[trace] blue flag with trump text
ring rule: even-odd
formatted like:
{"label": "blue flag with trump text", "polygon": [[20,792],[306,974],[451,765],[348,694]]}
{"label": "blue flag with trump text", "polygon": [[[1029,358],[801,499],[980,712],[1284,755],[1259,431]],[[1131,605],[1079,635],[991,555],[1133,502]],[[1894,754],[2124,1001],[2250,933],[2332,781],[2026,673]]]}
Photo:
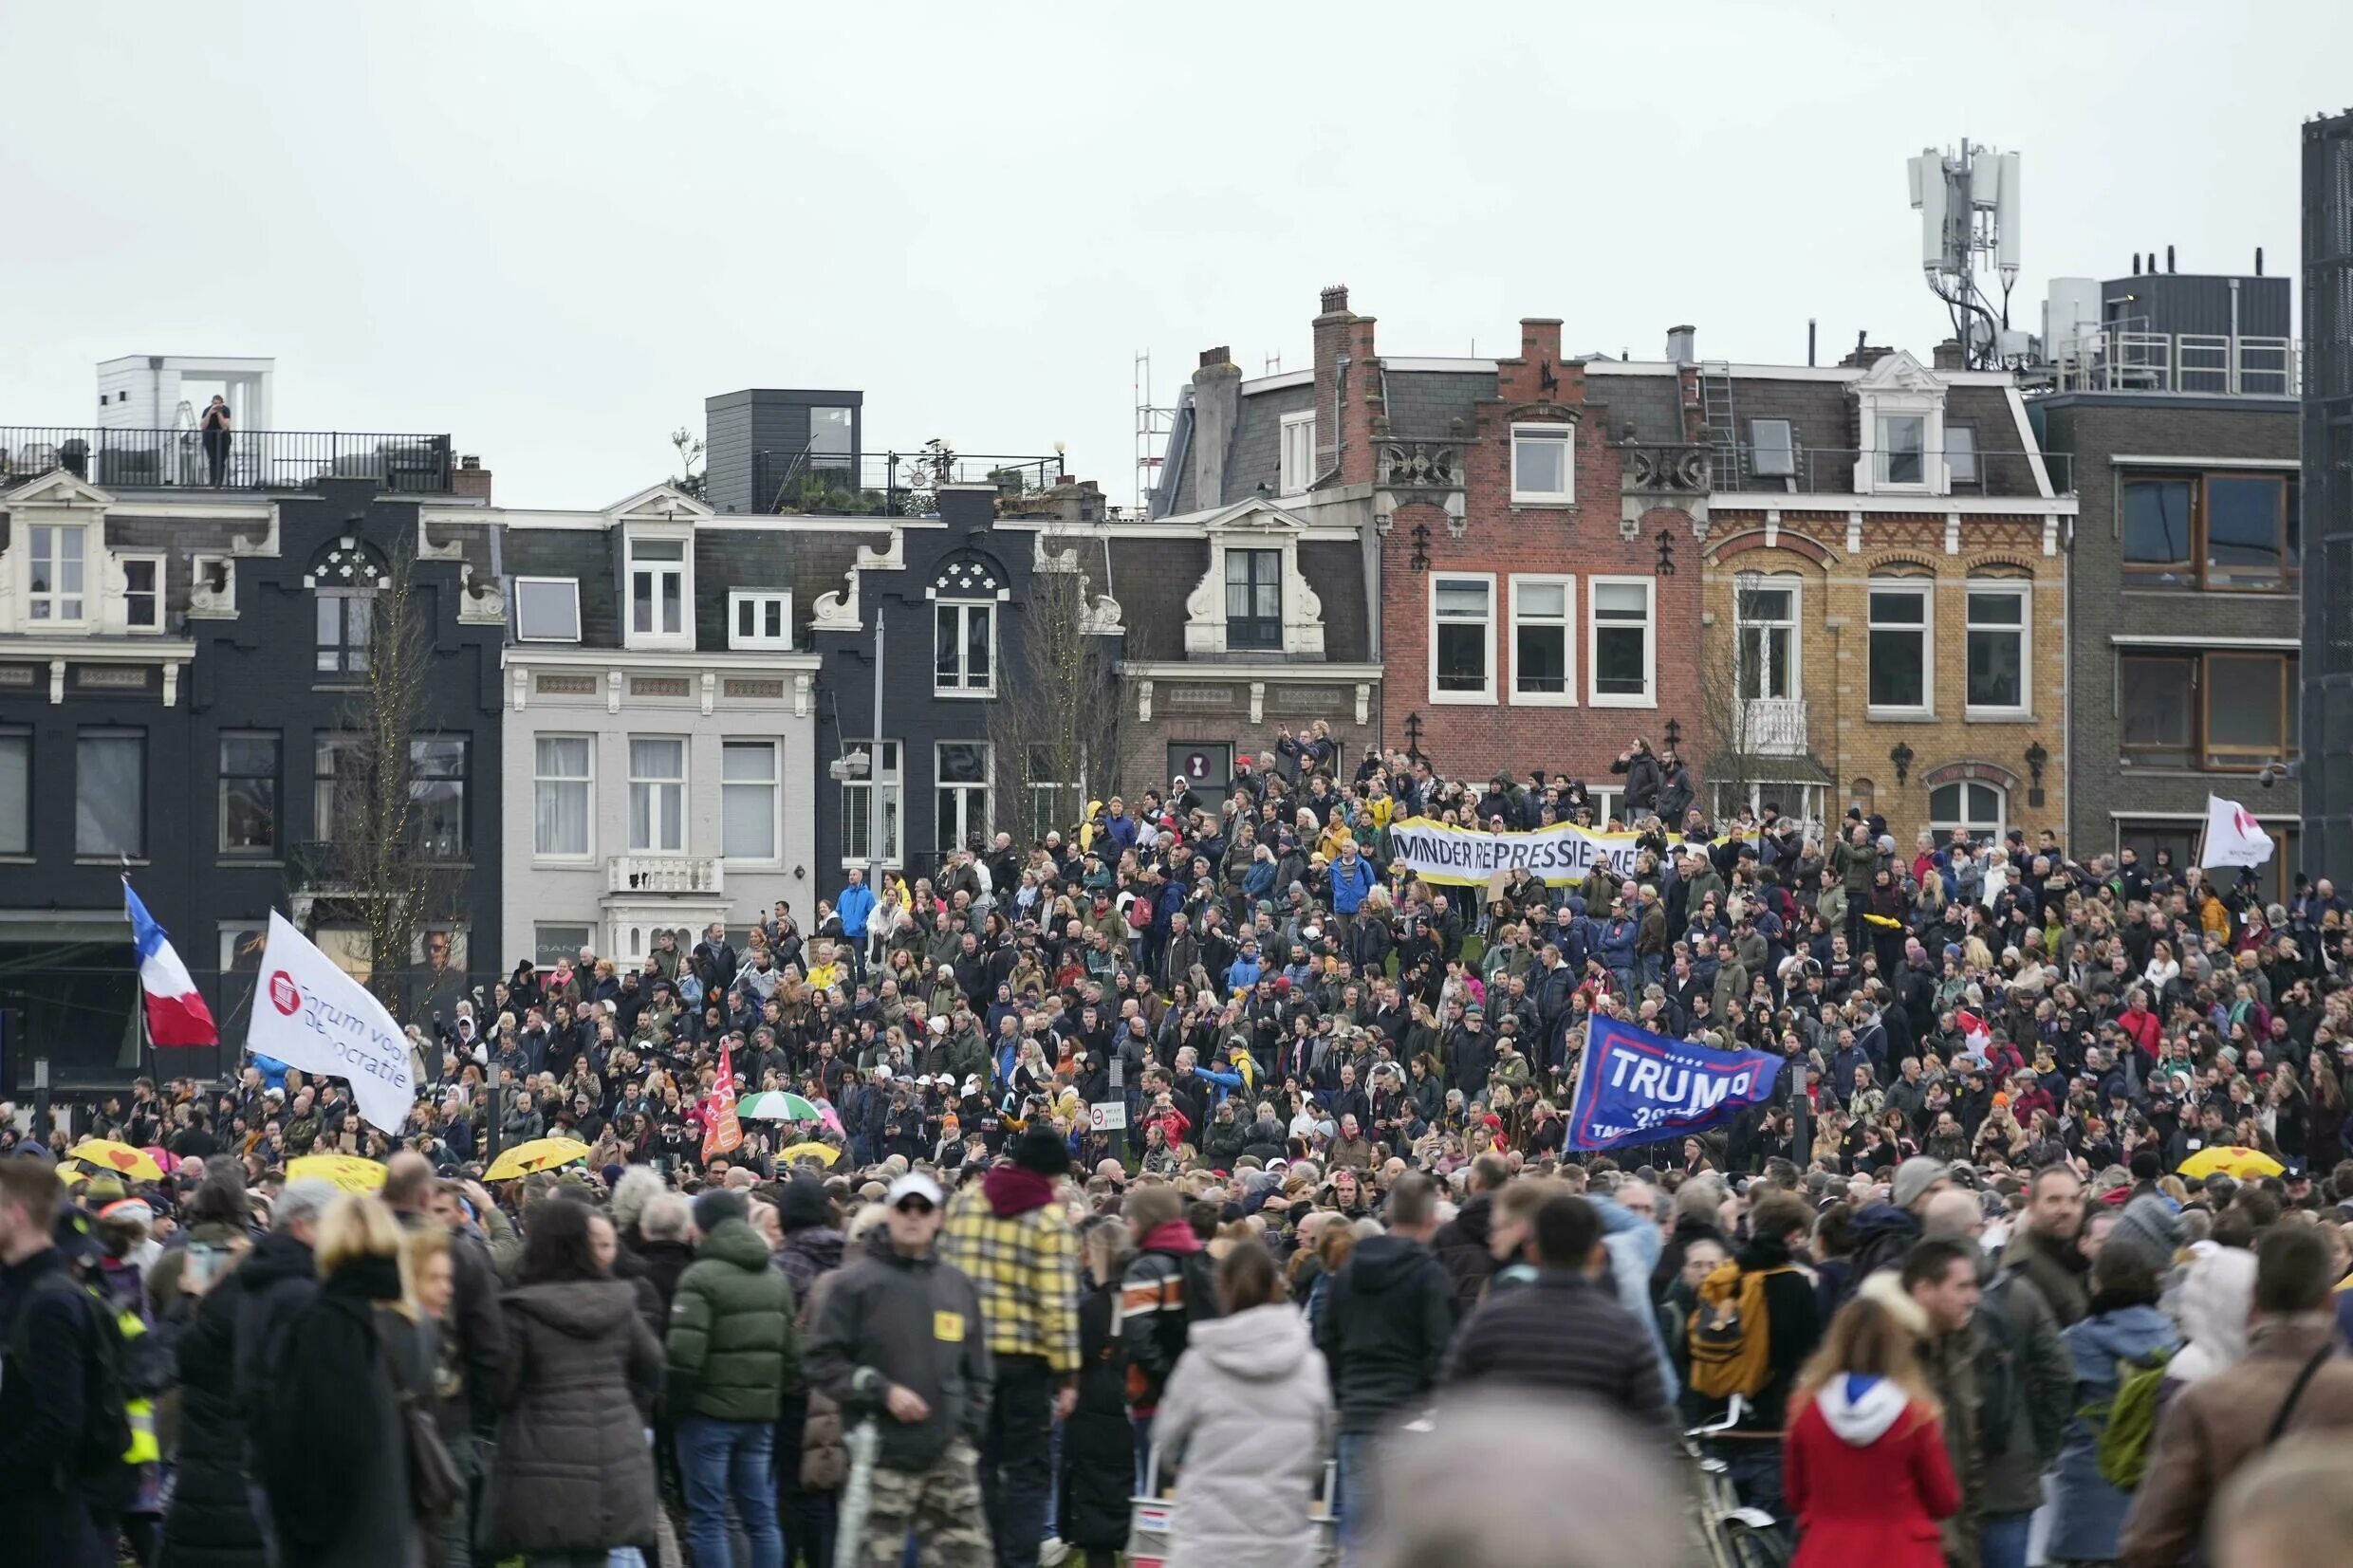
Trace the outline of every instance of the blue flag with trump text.
{"label": "blue flag with trump text", "polygon": [[1770,1098],[1782,1060],[1751,1050],[1725,1051],[1656,1034],[1602,1016],[1590,1022],[1568,1121],[1567,1147],[1582,1151],[1602,1151],[1715,1127],[1730,1121],[1737,1112]]}

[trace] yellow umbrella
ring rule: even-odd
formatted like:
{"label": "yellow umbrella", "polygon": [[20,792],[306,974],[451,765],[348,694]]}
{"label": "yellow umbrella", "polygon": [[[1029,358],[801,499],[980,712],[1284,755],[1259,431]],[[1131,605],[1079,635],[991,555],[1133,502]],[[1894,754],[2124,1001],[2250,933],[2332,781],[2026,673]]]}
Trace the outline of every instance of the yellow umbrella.
{"label": "yellow umbrella", "polygon": [[485,1181],[506,1180],[568,1164],[585,1157],[590,1153],[589,1145],[573,1138],[556,1136],[531,1140],[504,1151],[484,1174]]}
{"label": "yellow umbrella", "polygon": [[367,1193],[380,1190],[388,1171],[382,1163],[356,1155],[325,1154],[300,1157],[287,1164],[287,1175],[290,1180],[315,1179],[327,1181],[345,1192]]}
{"label": "yellow umbrella", "polygon": [[813,1157],[828,1168],[838,1161],[842,1152],[833,1146],[814,1141],[796,1144],[781,1151],[778,1155],[779,1162],[788,1164],[797,1163],[801,1158]]}
{"label": "yellow umbrella", "polygon": [[2211,1146],[2196,1152],[2178,1167],[2178,1173],[2186,1177],[2201,1178],[2220,1172],[2240,1180],[2283,1174],[2284,1167],[2279,1161],[2256,1150],[2227,1146]]}
{"label": "yellow umbrella", "polygon": [[83,1168],[61,1168],[59,1174],[61,1181],[68,1187],[78,1186],[89,1180],[92,1173]]}
{"label": "yellow umbrella", "polygon": [[93,1139],[85,1141],[69,1151],[68,1157],[99,1166],[135,1180],[155,1182],[163,1180],[164,1173],[156,1160],[142,1150],[115,1140]]}

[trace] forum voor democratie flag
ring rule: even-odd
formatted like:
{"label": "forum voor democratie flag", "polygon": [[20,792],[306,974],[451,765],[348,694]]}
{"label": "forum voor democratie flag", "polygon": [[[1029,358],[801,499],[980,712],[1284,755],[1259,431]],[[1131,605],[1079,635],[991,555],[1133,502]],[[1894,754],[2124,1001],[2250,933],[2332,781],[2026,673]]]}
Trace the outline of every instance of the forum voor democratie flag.
{"label": "forum voor democratie flag", "polygon": [[1769,1099],[1782,1061],[1753,1050],[1719,1051],[1697,1043],[1669,1039],[1603,1016],[1590,1023],[1568,1122],[1568,1147],[1582,1151],[1601,1151],[1720,1126],[1741,1110]]}
{"label": "forum voor democratie flag", "polygon": [[205,1046],[218,1044],[217,1027],[189,972],[160,928],[133,890],[126,876],[123,880],[126,914],[133,932],[149,1041],[157,1047]]}
{"label": "forum voor democratie flag", "polygon": [[403,1126],[416,1098],[410,1041],[379,1001],[309,942],[284,915],[273,910],[261,968],[262,983],[252,1005],[246,1048],[306,1072],[346,1079],[361,1116],[371,1125],[396,1136]]}
{"label": "forum voor democratie flag", "polygon": [[2275,850],[2275,842],[2241,803],[2210,795],[2200,864],[2201,868],[2223,866],[2252,867],[2269,863]]}

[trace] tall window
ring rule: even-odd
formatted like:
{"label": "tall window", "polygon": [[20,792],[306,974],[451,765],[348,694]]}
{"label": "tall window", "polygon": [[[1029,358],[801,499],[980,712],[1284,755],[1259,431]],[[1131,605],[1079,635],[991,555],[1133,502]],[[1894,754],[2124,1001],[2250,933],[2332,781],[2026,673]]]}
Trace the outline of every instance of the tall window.
{"label": "tall window", "polygon": [[1945,436],[1948,475],[1953,485],[1981,485],[1982,476],[1976,442],[1976,432],[1973,427],[1948,423],[1945,428]]}
{"label": "tall window", "polygon": [[410,797],[415,808],[417,847],[422,858],[439,863],[465,859],[469,842],[466,807],[469,742],[464,736],[414,737],[410,742]]}
{"label": "tall window", "polygon": [[1573,578],[1515,575],[1511,580],[1512,648],[1512,700],[1521,705],[1571,704],[1576,699],[1571,675],[1571,631],[1574,592]]}
{"label": "tall window", "polygon": [[629,540],[630,631],[634,637],[683,637],[689,636],[684,608],[686,590],[686,541],[675,539],[634,539]]}
{"label": "tall window", "polygon": [[1739,695],[1745,699],[1785,699],[1797,695],[1797,586],[1788,583],[1735,589],[1736,651]]}
{"label": "tall window", "polygon": [[585,858],[591,854],[592,738],[583,735],[541,735],[534,737],[534,855],[551,858]]}
{"label": "tall window", "polygon": [[936,747],[936,848],[943,855],[988,834],[988,796],[990,781],[990,746],[979,742],[943,742]]}
{"label": "tall window", "polygon": [[730,741],[722,745],[722,854],[726,857],[763,861],[773,860],[779,856],[778,800],[779,770],[777,743],[771,740]]}
{"label": "tall window", "polygon": [[2288,763],[2300,755],[2298,656],[2285,652],[2150,652],[2119,656],[2117,692],[2121,750],[2125,761],[2137,766],[2218,771],[2255,771],[2268,763]]}
{"label": "tall window", "polygon": [[682,854],[685,848],[684,818],[686,767],[686,742],[680,737],[632,737],[629,741],[631,850],[639,852]]}
{"label": "tall window", "polygon": [[1944,785],[1931,791],[1931,829],[1940,845],[1950,840],[1956,831],[1966,831],[1973,841],[1999,840],[2005,833],[2006,792],[1998,785],[1985,782],[1964,781]]}
{"label": "tall window", "polygon": [[144,857],[145,736],[139,732],[92,730],[78,736],[76,855],[83,857]]}
{"label": "tall window", "polygon": [[0,855],[24,856],[29,853],[30,833],[31,736],[28,731],[0,731]]}
{"label": "tall window", "polygon": [[1312,485],[1315,475],[1316,418],[1312,412],[1284,415],[1280,423],[1279,492],[1288,495],[1305,492]]}
{"label": "tall window", "polygon": [[1573,427],[1565,425],[1514,425],[1511,429],[1511,489],[1513,501],[1562,505],[1574,500],[1573,457]]}
{"label": "tall window", "polygon": [[938,694],[991,695],[994,691],[993,636],[995,604],[989,601],[943,601],[936,604],[935,687]]}
{"label": "tall window", "polygon": [[29,528],[29,569],[28,598],[29,618],[36,622],[79,622],[84,618],[84,585],[86,529],[80,526],[39,525]]}
{"label": "tall window", "polygon": [[1875,710],[1925,712],[1930,709],[1930,588],[1929,584],[1873,584],[1868,593],[1868,706]]}
{"label": "tall window", "polygon": [[127,628],[136,631],[160,630],[162,626],[162,600],[163,562],[160,556],[125,556],[120,558],[124,577],[124,621]]}
{"label": "tall window", "polygon": [[1879,476],[1881,483],[1898,486],[1921,486],[1926,484],[1926,418],[1918,415],[1883,415],[1878,417]]}
{"label": "tall window", "polygon": [[2128,477],[2120,488],[2119,520],[2123,569],[2128,581],[2145,586],[2196,587],[2214,591],[2284,591],[2295,585],[2301,567],[2301,486],[2293,473],[2215,473],[2201,475],[2172,474]]}
{"label": "tall window", "polygon": [[[1039,840],[1048,832],[1065,828],[1078,814],[1080,782],[1059,777],[1064,770],[1057,747],[1050,744],[1032,744],[1028,747],[1027,793],[1028,836]],[[1075,770],[1084,777],[1084,759],[1078,761]]]}
{"label": "tall window", "polygon": [[902,779],[900,744],[896,741],[852,741],[845,744],[845,752],[863,749],[869,755],[869,775],[866,779],[845,780],[843,785],[843,854],[844,865],[872,862],[893,865],[900,863]]}
{"label": "tall window", "polygon": [[1474,702],[1493,700],[1493,579],[1490,576],[1472,577],[1436,576],[1431,578],[1433,600],[1433,700],[1440,702]]}
{"label": "tall window", "polygon": [[2029,706],[2025,673],[2028,666],[2029,588],[2024,584],[1996,586],[1972,583],[1966,593],[1966,706],[1970,710],[2022,714]]}
{"label": "tall window", "polygon": [[359,588],[320,588],[316,595],[316,672],[324,675],[363,676],[368,669],[373,629],[374,590]]}
{"label": "tall window", "polygon": [[1590,580],[1592,702],[1598,706],[1652,706],[1655,702],[1654,683],[1653,583],[1651,579],[1597,579]]}
{"label": "tall window", "polygon": [[363,777],[363,737],[351,734],[321,732],[314,736],[313,798],[313,834],[319,842],[332,842],[336,837],[338,821],[343,810],[361,810],[359,796]]}
{"label": "tall window", "polygon": [[269,858],[278,851],[278,801],[281,740],[276,732],[226,733],[220,738],[219,783],[219,849],[224,856]]}
{"label": "tall window", "polygon": [[1280,650],[1283,642],[1281,603],[1282,554],[1280,550],[1227,549],[1225,555],[1227,615],[1227,647],[1229,651]]}

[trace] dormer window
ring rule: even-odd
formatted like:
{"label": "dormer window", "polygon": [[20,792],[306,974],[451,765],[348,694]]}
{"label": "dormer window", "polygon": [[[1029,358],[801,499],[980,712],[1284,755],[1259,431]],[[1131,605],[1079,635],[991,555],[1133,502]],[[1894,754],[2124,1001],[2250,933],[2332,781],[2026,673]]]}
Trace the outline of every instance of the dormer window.
{"label": "dormer window", "polygon": [[688,542],[682,538],[648,538],[632,536],[628,544],[629,641],[633,647],[668,643],[685,645],[693,635],[685,608],[689,594]]}
{"label": "dormer window", "polygon": [[[1908,354],[1897,350],[1880,359],[1847,389],[1856,401],[1862,448],[1855,466],[1852,488],[1859,496],[1882,493],[1944,495],[1950,490],[1953,474],[1946,449],[1946,385]],[[1975,453],[1973,441],[1962,466],[1973,473]]]}
{"label": "dormer window", "polygon": [[85,618],[85,560],[87,530],[82,526],[36,525],[29,529],[29,575],[28,581],[28,613],[31,621],[58,625],[80,624]]}
{"label": "dormer window", "polygon": [[790,597],[787,592],[769,590],[731,590],[729,596],[729,647],[735,650],[788,650],[791,646]]}
{"label": "dormer window", "polygon": [[518,641],[577,643],[580,639],[580,621],[577,580],[570,578],[517,578],[514,584],[516,635]]}

